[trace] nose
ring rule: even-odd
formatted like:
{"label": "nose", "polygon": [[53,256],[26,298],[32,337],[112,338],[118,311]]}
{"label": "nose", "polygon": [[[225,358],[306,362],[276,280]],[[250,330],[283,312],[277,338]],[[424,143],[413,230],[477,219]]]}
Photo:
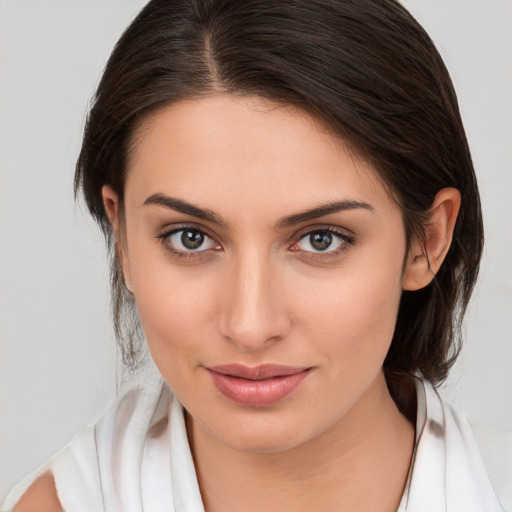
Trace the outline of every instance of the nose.
{"label": "nose", "polygon": [[284,299],[286,288],[279,276],[282,274],[268,255],[259,254],[255,251],[247,251],[246,255],[241,255],[226,272],[223,287],[224,291],[220,317],[220,331],[223,337],[227,338],[241,350],[249,352],[259,350],[286,337],[290,329],[291,324]]}

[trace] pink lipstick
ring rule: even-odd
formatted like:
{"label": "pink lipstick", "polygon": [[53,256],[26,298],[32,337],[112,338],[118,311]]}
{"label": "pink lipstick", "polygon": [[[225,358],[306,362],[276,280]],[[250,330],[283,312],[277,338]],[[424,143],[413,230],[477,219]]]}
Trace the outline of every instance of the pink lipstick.
{"label": "pink lipstick", "polygon": [[272,405],[293,392],[309,374],[311,367],[295,367],[272,364],[266,364],[255,367],[250,367],[239,364],[229,364],[209,367],[206,368],[218,390],[227,398],[239,405],[250,407],[263,407]]}

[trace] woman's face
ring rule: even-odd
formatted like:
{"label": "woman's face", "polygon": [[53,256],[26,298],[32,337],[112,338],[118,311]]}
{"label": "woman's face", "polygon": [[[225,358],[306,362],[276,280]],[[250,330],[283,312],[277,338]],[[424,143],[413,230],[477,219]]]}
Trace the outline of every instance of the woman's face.
{"label": "woman's face", "polygon": [[356,159],[340,141],[305,114],[289,108],[265,105],[256,99],[219,96],[181,102],[162,109],[141,124],[135,140],[126,180],[122,254],[126,282],[134,294],[152,356],[162,375],[187,410],[197,430],[232,448],[253,451],[281,451],[345,426],[357,409],[358,414],[369,414],[387,392],[381,369],[392,338],[401,294],[406,245],[404,227],[400,211],[367,164]]}

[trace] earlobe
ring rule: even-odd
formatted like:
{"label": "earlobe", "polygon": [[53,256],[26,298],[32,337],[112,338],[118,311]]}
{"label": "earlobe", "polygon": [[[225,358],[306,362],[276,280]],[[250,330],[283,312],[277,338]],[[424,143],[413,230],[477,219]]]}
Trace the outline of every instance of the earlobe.
{"label": "earlobe", "polygon": [[102,188],[102,197],[105,211],[113,228],[115,249],[117,259],[122,268],[125,284],[129,291],[133,293],[129,269],[129,265],[127,259],[125,244],[123,243],[121,234],[122,228],[120,216],[120,208],[118,195],[109,185],[104,185]]}
{"label": "earlobe", "polygon": [[412,291],[421,289],[428,285],[436,275],[451,245],[455,225],[461,202],[460,192],[454,188],[444,188],[437,193],[429,213],[429,220],[425,228],[425,236],[423,240],[417,240],[412,243],[408,256],[408,260],[403,280],[403,289]]}

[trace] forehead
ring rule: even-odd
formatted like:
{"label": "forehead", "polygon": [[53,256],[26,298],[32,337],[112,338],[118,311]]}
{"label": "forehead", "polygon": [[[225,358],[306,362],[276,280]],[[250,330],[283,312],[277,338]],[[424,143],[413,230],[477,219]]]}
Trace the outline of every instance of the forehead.
{"label": "forehead", "polygon": [[371,166],[359,157],[338,137],[327,130],[323,124],[307,114],[295,108],[273,104],[254,98],[221,95],[205,98],[181,101],[161,109],[143,121],[137,129],[128,165],[126,197],[136,195],[140,202],[153,193],[165,193],[229,212],[230,207],[256,210],[259,204],[263,212],[270,205],[280,205],[284,211],[342,199],[359,200],[389,208],[392,201]]}

